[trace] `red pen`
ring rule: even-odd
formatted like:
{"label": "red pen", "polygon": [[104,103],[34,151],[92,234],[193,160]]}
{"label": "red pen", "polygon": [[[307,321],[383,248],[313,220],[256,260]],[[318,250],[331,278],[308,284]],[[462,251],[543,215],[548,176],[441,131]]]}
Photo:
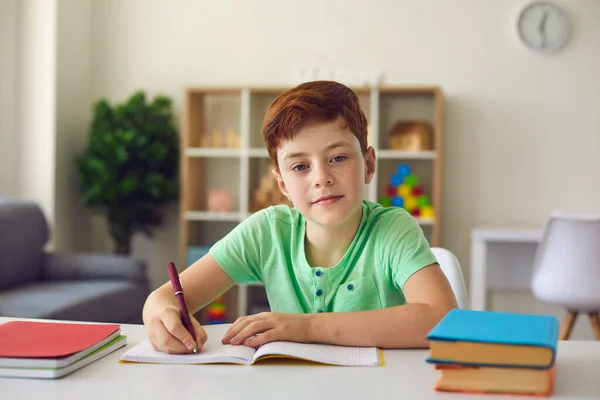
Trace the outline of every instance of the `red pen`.
{"label": "red pen", "polygon": [[196,338],[193,326],[191,322],[184,297],[183,291],[176,266],[173,262],[168,262],[168,270],[172,286],[179,305],[180,312],[183,325],[192,336],[194,340],[194,353],[197,353],[198,347]]}

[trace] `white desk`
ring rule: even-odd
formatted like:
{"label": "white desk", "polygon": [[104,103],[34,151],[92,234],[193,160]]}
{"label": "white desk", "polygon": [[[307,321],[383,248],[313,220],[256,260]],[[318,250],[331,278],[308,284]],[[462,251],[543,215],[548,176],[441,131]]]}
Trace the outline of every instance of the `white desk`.
{"label": "white desk", "polygon": [[471,236],[470,285],[470,298],[471,308],[475,310],[487,310],[487,290],[530,290],[531,270],[536,250],[542,235],[542,229],[479,228],[473,230]]}
{"label": "white desk", "polygon": [[[219,365],[188,366],[182,365],[118,364],[119,355],[143,339],[146,330],[140,325],[122,325],[122,333],[128,336],[128,345],[105,357],[59,380],[40,380],[16,378],[0,378],[0,399],[58,399],[62,400],[103,399],[115,400],[120,399],[166,399],[179,400],[190,399],[231,400],[254,399],[266,400],[275,399],[295,400],[332,399],[350,400],[359,399],[483,399],[500,400],[497,395],[483,395],[434,392],[433,386],[439,376],[432,365],[424,363],[428,350],[384,350],[386,365],[382,367],[346,367],[303,365],[279,365],[272,364],[249,366]],[[555,388],[553,398],[561,399],[600,396],[600,381],[597,370],[600,363],[600,342],[574,342],[559,342]],[[502,400],[511,398],[523,400],[522,396],[515,397],[501,396]],[[0,317],[0,323],[10,320]]]}

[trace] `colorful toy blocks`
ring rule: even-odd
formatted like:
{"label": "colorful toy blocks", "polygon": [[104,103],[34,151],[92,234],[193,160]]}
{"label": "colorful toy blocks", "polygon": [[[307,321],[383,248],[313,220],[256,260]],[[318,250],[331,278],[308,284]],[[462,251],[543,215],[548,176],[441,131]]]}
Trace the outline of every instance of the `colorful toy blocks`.
{"label": "colorful toy blocks", "polygon": [[390,183],[386,185],[384,195],[377,200],[382,206],[387,207],[392,206],[404,208],[414,216],[422,218],[434,218],[434,209],[430,202],[429,196],[425,195],[425,190],[422,184],[420,184],[418,177],[411,173],[411,169],[409,164],[402,163],[397,166],[395,174],[390,177]]}

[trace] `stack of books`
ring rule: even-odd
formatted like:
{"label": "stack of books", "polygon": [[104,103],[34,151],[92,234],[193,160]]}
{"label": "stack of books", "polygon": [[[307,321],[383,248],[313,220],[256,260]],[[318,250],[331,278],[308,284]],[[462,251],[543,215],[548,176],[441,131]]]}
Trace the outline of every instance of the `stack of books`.
{"label": "stack of books", "polygon": [[118,324],[94,324],[60,323],[16,320],[0,324],[0,376],[9,377],[32,378],[59,378],[69,374],[113,352],[126,344],[126,337],[122,335]]}
{"label": "stack of books", "polygon": [[426,362],[433,364],[441,375],[435,386],[436,391],[533,395],[550,395],[553,391],[556,355],[559,326],[558,320],[552,316],[532,314],[452,309],[429,333],[430,355]]}

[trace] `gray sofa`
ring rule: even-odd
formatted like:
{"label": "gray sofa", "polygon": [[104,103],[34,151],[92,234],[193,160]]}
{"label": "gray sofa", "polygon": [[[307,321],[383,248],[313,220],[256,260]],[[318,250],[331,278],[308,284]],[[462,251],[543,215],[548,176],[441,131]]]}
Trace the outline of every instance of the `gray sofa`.
{"label": "gray sofa", "polygon": [[144,262],[130,257],[99,254],[59,254],[45,251],[44,247],[49,237],[47,222],[41,210],[35,203],[9,198],[0,198],[0,316],[9,317],[56,319],[124,323],[141,323],[142,308],[149,291],[149,283]]}

